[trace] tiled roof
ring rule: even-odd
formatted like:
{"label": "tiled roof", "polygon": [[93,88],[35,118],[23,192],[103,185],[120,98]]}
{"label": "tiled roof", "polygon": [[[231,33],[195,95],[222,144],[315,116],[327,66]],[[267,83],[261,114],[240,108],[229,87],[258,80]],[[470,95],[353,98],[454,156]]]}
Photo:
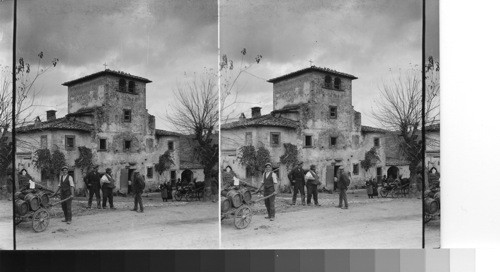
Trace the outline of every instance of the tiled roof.
{"label": "tiled roof", "polygon": [[169,131],[158,129],[156,129],[155,132],[156,135],[159,136],[175,136],[179,137],[183,135],[182,134],[175,132]]}
{"label": "tiled roof", "polygon": [[404,166],[409,165],[409,162],[403,159],[395,158],[386,158],[386,166]]}
{"label": "tiled roof", "polygon": [[107,70],[97,72],[77,79],[66,82],[61,85],[66,86],[70,86],[75,84],[93,79],[99,77],[107,75],[111,75],[135,80],[141,82],[147,83],[151,83],[152,81],[148,79],[142,77],[131,75],[131,74],[120,71],[116,71],[108,69],[105,69]]}
{"label": "tiled roof", "polygon": [[41,122],[37,124],[33,124],[17,128],[16,131],[18,133],[28,133],[33,131],[56,130],[72,130],[90,132],[93,130],[93,126],[89,124],[75,120],[71,120],[65,117],[49,121]]}
{"label": "tiled roof", "polygon": [[435,124],[429,125],[425,127],[426,132],[439,132],[440,130],[440,123]]}
{"label": "tiled roof", "polygon": [[298,122],[287,118],[279,117],[272,116],[271,114],[266,114],[268,115],[263,115],[259,117],[245,119],[244,121],[239,121],[228,123],[221,125],[221,130],[226,130],[245,127],[257,127],[262,126],[277,127],[281,127],[294,129],[298,128]]}
{"label": "tiled roof", "polygon": [[97,110],[101,108],[102,107],[93,107],[89,108],[84,108],[80,109],[75,112],[71,113],[69,113],[65,116],[78,116],[91,115]]}
{"label": "tiled roof", "polygon": [[358,78],[352,75],[327,68],[321,67],[312,66],[281,76],[268,80],[268,82],[274,83],[280,81],[293,77],[309,72],[313,72],[314,71],[326,73],[333,75],[338,76],[354,79]]}
{"label": "tiled roof", "polygon": [[390,131],[378,128],[367,126],[362,126],[361,129],[362,132],[365,133],[386,133],[390,132]]}

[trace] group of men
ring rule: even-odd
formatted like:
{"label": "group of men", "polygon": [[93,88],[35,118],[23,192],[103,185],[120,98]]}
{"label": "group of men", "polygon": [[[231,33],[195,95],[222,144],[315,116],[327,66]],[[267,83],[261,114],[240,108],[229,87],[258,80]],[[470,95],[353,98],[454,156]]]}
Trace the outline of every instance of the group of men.
{"label": "group of men", "polygon": [[[94,194],[96,196],[97,206],[98,209],[107,209],[107,202],[109,202],[110,209],[115,210],[113,202],[113,189],[116,187],[114,178],[112,176],[112,172],[111,168],[107,168],[105,174],[101,176],[98,172],[99,165],[95,165],[91,171],[86,175],[84,179],[89,195],[87,209],[91,209]],[[145,182],[143,176],[138,172],[134,172],[132,179],[129,183],[131,185],[134,196],[134,208],[130,211],[134,211],[142,213],[144,210],[142,199],[142,194],[145,187]],[[103,201],[101,207],[101,200],[100,193],[102,190]]]}
{"label": "group of men", "polygon": [[[290,184],[293,188],[292,205],[295,205],[298,193],[300,192],[302,201],[302,205],[306,205],[305,190],[305,186],[307,189],[307,205],[311,205],[311,198],[313,198],[315,206],[320,206],[318,199],[318,187],[321,183],[317,174],[315,165],[311,165],[309,170],[307,171],[303,169],[303,162],[301,161],[297,163],[297,164],[289,174],[288,177],[290,181]],[[350,178],[344,170],[344,166],[339,166],[338,181],[337,186],[339,190],[339,204],[337,208],[348,209],[348,205],[346,192],[350,184]]]}

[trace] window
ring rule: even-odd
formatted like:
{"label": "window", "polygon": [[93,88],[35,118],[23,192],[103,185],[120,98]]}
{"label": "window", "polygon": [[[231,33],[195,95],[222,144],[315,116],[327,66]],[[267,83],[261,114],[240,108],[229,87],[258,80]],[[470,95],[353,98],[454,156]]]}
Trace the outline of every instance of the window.
{"label": "window", "polygon": [[374,145],[375,147],[379,147],[380,145],[380,139],[378,138],[374,138]]}
{"label": "window", "polygon": [[337,106],[330,106],[330,118],[335,119],[337,119]]}
{"label": "window", "polygon": [[310,135],[305,135],[304,147],[312,147],[312,136]]}
{"label": "window", "polygon": [[99,150],[107,150],[107,139],[101,138],[99,141]]}
{"label": "window", "polygon": [[174,149],[174,142],[172,141],[168,141],[167,145],[168,143],[168,149],[169,151],[173,151]]}
{"label": "window", "polygon": [[47,135],[42,135],[40,139],[41,147],[40,145],[41,149],[46,149],[48,148],[48,144]]}
{"label": "window", "polygon": [[126,83],[125,79],[120,79],[119,82],[119,91],[124,92],[126,91]]}
{"label": "window", "polygon": [[153,178],[153,167],[148,167],[147,170],[147,178]]}
{"label": "window", "polygon": [[332,89],[332,77],[330,75],[326,75],[328,76],[325,76],[324,81],[324,88]]}
{"label": "window", "polygon": [[273,146],[279,146],[280,144],[280,133],[278,132],[271,132],[270,135],[270,145]]}
{"label": "window", "polygon": [[332,147],[336,146],[337,142],[337,137],[330,137],[330,146]]}
{"label": "window", "polygon": [[65,138],[65,146],[67,150],[70,150],[75,148],[75,136],[73,135],[66,135]]}
{"label": "window", "polygon": [[131,122],[131,110],[127,109],[124,109],[123,112],[124,113],[123,118],[124,122]]}
{"label": "window", "polygon": [[171,182],[175,184],[177,178],[176,177],[176,171],[174,170],[175,171],[170,171],[170,178]]}
{"label": "window", "polygon": [[336,77],[334,80],[334,88],[339,90],[341,87],[341,82],[340,78]]}
{"label": "window", "polygon": [[126,151],[131,149],[131,140],[124,140],[124,150]]}
{"label": "window", "polygon": [[135,93],[135,82],[133,81],[129,81],[128,90],[129,93]]}
{"label": "window", "polygon": [[252,145],[252,132],[246,132],[245,135],[245,145],[248,146]]}
{"label": "window", "polygon": [[359,175],[359,164],[357,163],[355,164],[353,164],[353,175]]}

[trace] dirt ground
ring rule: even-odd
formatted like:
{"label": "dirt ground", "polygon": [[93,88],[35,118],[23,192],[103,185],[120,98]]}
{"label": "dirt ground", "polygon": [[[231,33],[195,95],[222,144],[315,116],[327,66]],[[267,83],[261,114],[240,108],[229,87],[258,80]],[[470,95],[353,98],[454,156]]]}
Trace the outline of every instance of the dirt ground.
{"label": "dirt ground", "polygon": [[83,197],[73,202],[73,221],[71,225],[62,222],[62,212],[60,205],[52,209],[54,215],[46,231],[39,233],[33,231],[29,222],[24,222],[16,227],[17,249],[172,249],[203,248],[210,249],[219,247],[218,204],[210,202],[162,202],[160,197],[156,194],[143,197],[146,212],[140,213],[130,211],[133,206],[133,197],[115,197],[115,206],[118,210],[96,210],[94,201],[94,209],[89,210],[85,209],[86,202]]}
{"label": "dirt ground", "polygon": [[239,230],[234,227],[232,219],[223,219],[222,224],[222,248],[267,248],[282,249],[286,248],[299,249],[318,248],[322,249],[331,248],[422,248],[422,225],[421,200],[416,198],[402,198],[398,199],[386,198],[368,199],[363,189],[348,194],[350,205],[348,210],[335,208],[333,204],[338,204],[338,194],[320,194],[320,207],[310,206],[290,206],[291,200],[290,195],[282,195],[276,200],[277,206],[276,220],[272,222],[264,218],[266,213],[262,202],[254,205],[255,211],[250,225],[245,229]]}
{"label": "dirt ground", "polygon": [[440,248],[440,220],[439,218],[436,220],[432,220],[425,225],[425,242],[426,240],[425,247],[428,248]]}
{"label": "dirt ground", "polygon": [[2,250],[13,249],[13,232],[12,209],[12,202],[2,197],[0,200],[0,249]]}

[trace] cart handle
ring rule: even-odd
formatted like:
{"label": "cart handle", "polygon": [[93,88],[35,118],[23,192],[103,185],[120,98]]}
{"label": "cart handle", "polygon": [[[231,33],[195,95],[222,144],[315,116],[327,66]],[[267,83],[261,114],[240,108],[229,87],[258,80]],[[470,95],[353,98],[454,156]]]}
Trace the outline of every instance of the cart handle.
{"label": "cart handle", "polygon": [[52,204],[50,204],[50,206],[54,206],[67,201],[73,198],[73,196],[71,196],[67,198],[56,202]]}
{"label": "cart handle", "polygon": [[253,203],[264,200],[271,197],[272,196],[277,195],[273,193],[273,194],[260,198],[259,198],[255,200],[251,200],[252,204]]}

